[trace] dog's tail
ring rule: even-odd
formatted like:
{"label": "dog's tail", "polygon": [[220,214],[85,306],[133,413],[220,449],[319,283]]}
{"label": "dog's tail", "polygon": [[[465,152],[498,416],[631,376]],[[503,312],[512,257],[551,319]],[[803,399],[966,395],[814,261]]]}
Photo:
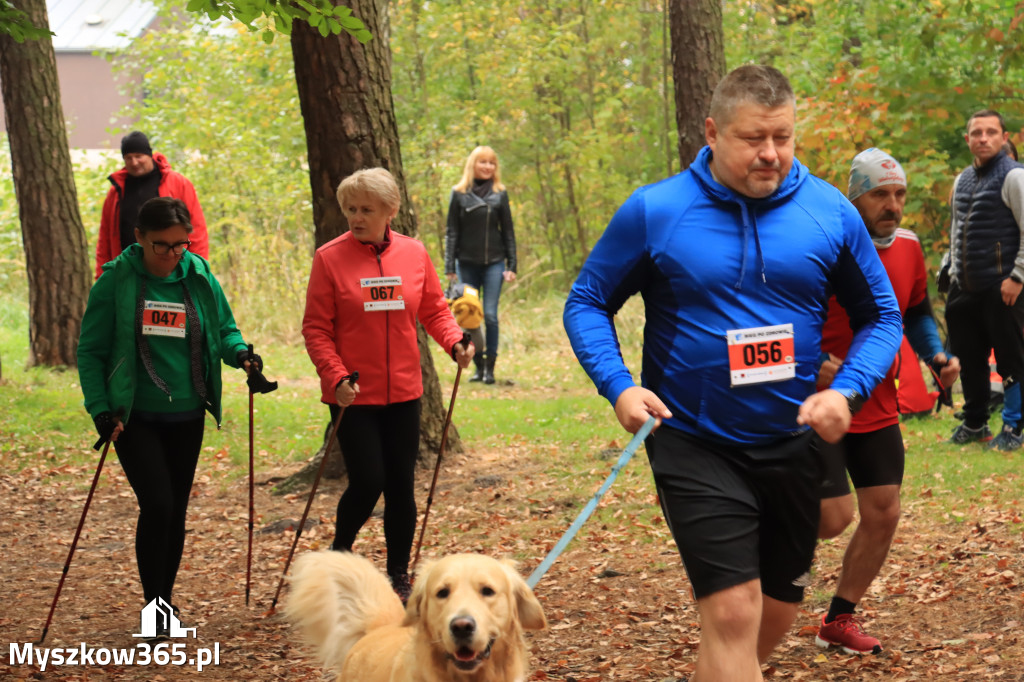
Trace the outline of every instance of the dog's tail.
{"label": "dog's tail", "polygon": [[401,623],[405,613],[400,600],[387,579],[369,560],[349,552],[322,551],[305,553],[295,561],[290,582],[290,591],[284,607],[285,618],[297,627],[305,640],[315,648],[325,667],[338,671],[353,645],[368,632],[384,625]]}

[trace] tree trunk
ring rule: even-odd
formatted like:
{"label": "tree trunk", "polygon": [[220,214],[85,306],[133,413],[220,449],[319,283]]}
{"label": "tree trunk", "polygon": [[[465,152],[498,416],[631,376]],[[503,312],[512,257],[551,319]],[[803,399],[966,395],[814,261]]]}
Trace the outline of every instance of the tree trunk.
{"label": "tree trunk", "polygon": [[[0,34],[0,85],[4,103],[14,182],[22,230],[29,289],[29,365],[75,366],[78,337],[91,283],[86,237],[78,207],[60,95],[54,50],[50,36],[18,43],[7,34]],[[36,27],[49,26],[45,0],[25,0],[18,4]]]}
{"label": "tree trunk", "polygon": [[[348,230],[347,224],[336,199],[336,189],[343,179],[359,169],[377,166],[385,167],[395,176],[402,194],[402,206],[391,227],[402,234],[417,235],[416,217],[409,202],[402,165],[391,91],[391,65],[387,0],[343,0],[374,36],[365,46],[346,33],[326,37],[304,22],[295,22],[291,38],[297,86],[307,140],[316,246],[320,246]],[[424,390],[422,406],[420,459],[432,462],[440,443],[446,408],[442,403],[439,382],[424,330],[418,329]],[[461,451],[461,443],[453,426],[446,445],[449,452]],[[329,459],[328,469],[339,471]]]}
{"label": "tree trunk", "polygon": [[682,169],[687,168],[705,144],[704,125],[714,88],[725,73],[724,43],[721,2],[717,0],[670,0],[670,24],[679,157]]}

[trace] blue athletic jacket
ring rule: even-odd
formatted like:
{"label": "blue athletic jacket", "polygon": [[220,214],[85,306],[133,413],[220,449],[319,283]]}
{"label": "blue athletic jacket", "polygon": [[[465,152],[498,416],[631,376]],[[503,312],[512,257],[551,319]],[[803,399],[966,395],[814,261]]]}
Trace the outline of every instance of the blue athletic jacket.
{"label": "blue athletic jacket", "polygon": [[[713,179],[709,167],[712,152],[706,146],[686,172],[636,190],[617,212],[587,260],[568,297],[562,318],[575,354],[601,393],[614,405],[622,391],[635,384],[620,355],[612,317],[632,294],[641,293],[645,307],[642,385],[656,393],[674,414],[665,424],[703,438],[740,446],[767,444],[807,429],[796,424],[799,405],[813,392],[823,324],[832,292],[849,314],[856,333],[850,352],[831,386],[847,394],[853,389],[866,397],[889,370],[902,338],[902,321],[889,280],[858,212],[836,188],[813,176],[797,160],[777,191],[763,200],[740,196]],[[792,323],[797,376],[783,381],[731,387],[726,331]]]}

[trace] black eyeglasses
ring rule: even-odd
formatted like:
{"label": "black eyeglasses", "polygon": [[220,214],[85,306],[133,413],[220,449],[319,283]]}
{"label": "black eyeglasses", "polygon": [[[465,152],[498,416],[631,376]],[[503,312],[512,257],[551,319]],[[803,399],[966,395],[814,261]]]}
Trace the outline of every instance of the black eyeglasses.
{"label": "black eyeglasses", "polygon": [[182,255],[190,247],[191,243],[190,241],[183,241],[173,244],[169,244],[165,242],[150,242],[153,252],[157,255],[166,255],[172,251],[176,255]]}

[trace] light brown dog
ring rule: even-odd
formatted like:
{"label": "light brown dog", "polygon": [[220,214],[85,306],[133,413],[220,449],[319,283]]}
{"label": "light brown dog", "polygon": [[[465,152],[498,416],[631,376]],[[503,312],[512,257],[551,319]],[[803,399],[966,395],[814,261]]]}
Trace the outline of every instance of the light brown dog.
{"label": "light brown dog", "polygon": [[337,682],[522,682],[526,679],[527,650],[522,631],[544,629],[547,624],[541,606],[512,563],[469,554],[452,555],[424,565],[416,581],[405,612],[385,576],[366,559],[351,553],[325,551],[305,554],[296,560],[284,614],[316,649],[326,667],[339,671]]}

